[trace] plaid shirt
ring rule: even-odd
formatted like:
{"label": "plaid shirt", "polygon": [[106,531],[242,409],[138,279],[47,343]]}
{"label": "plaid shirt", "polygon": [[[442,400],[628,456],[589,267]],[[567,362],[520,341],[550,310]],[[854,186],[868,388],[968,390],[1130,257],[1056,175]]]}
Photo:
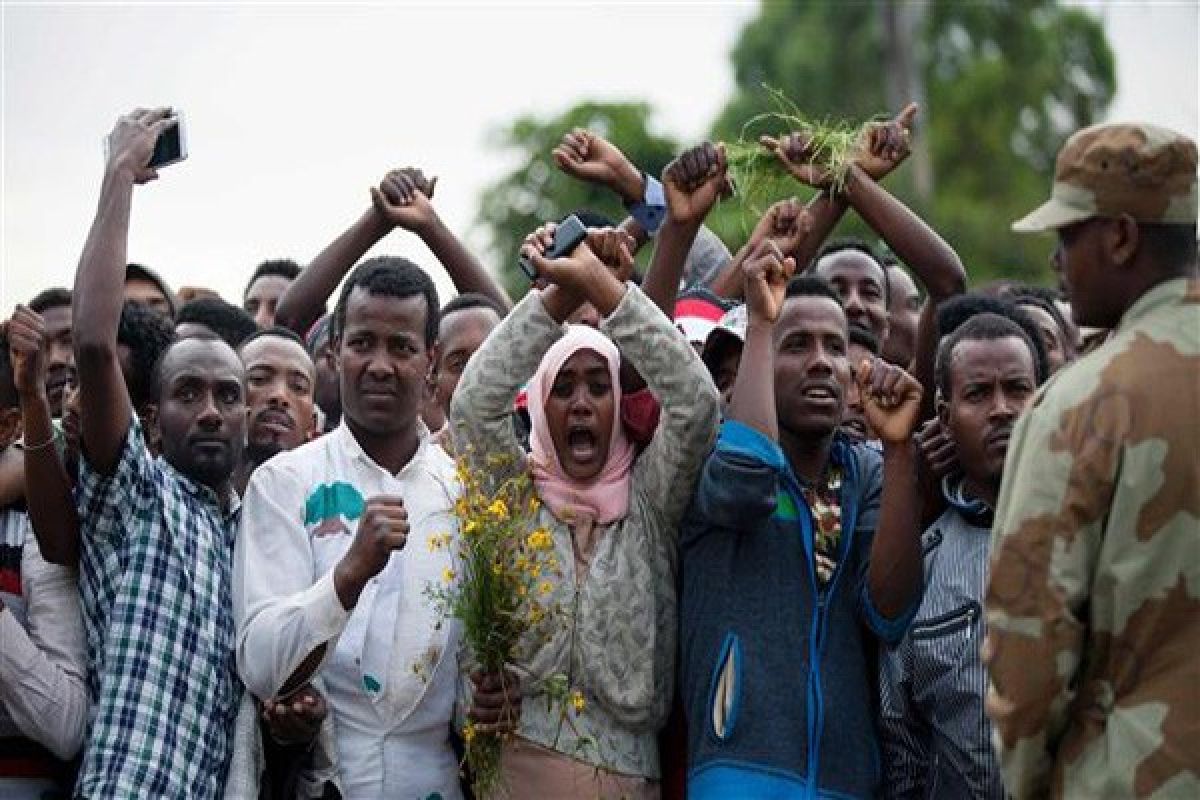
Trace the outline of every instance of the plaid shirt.
{"label": "plaid shirt", "polygon": [[89,691],[95,701],[76,795],[80,797],[217,798],[223,791],[241,689],[235,670],[230,564],[240,509],[223,516],[215,494],[149,454],[144,444],[141,424],[134,418],[112,476],[98,474],[85,462],[81,464],[78,500],[82,530],[81,591],[87,637]]}

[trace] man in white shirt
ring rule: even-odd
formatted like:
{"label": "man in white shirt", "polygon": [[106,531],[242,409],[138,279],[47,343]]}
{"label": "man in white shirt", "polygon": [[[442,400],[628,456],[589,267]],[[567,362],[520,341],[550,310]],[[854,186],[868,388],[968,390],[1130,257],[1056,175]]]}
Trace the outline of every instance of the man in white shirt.
{"label": "man in white shirt", "polygon": [[[75,569],[49,563],[43,558],[22,501],[0,509],[0,797],[13,800],[55,797],[70,789],[74,773],[68,765],[82,746],[89,705],[87,690],[84,630]],[[47,386],[48,329],[39,313],[20,306],[12,319],[0,331],[0,453],[13,446],[23,420],[32,439],[25,440],[27,450],[57,459]],[[30,419],[35,410],[41,417],[35,432]]]}
{"label": "man in white shirt", "polygon": [[461,798],[456,758],[450,740],[458,671],[458,626],[441,623],[424,590],[442,579],[451,567],[448,549],[427,546],[433,534],[456,532],[452,509],[457,490],[452,461],[431,439],[418,414],[432,360],[439,304],[430,276],[403,258],[376,258],[359,265],[346,280],[333,315],[332,338],[340,375],[343,416],[341,425],[325,437],[278,456],[258,468],[249,482],[235,555],[234,597],[239,671],[249,690],[258,698],[281,700],[316,676],[322,680],[336,731],[339,784],[346,800],[390,797]]}

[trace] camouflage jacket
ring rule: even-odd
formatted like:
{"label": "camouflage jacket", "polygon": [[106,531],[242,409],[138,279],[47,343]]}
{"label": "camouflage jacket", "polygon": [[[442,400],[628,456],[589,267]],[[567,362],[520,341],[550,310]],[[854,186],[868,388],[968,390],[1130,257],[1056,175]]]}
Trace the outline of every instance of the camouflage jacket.
{"label": "camouflage jacket", "polygon": [[1016,797],[1200,797],[1200,354],[1200,281],[1180,278],[1156,286],[1129,308],[1107,343],[1056,376],[1042,390],[1014,430],[993,529],[993,554],[986,604],[988,635],[983,649],[991,680],[987,702],[1006,789]]}

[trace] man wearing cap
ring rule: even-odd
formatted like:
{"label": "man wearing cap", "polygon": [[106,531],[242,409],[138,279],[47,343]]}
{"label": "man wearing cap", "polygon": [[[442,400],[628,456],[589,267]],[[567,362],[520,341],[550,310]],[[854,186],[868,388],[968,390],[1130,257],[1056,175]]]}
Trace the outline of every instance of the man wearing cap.
{"label": "man wearing cap", "polygon": [[682,292],[675,303],[674,312],[674,323],[697,352],[701,354],[709,335],[718,325],[725,313],[732,307],[732,303],[725,300],[706,288],[693,288]]}
{"label": "man wearing cap", "polygon": [[701,352],[702,361],[708,369],[713,381],[721,396],[723,413],[730,402],[744,346],[748,317],[745,305],[738,305],[723,314],[718,323],[708,334]]}
{"label": "man wearing cap", "polygon": [[1079,325],[1112,329],[1108,342],[1050,378],[1014,430],[993,527],[993,558],[986,600],[988,635],[983,651],[992,679],[987,703],[1007,792],[1017,797],[1200,797],[1200,465],[1200,282],[1196,278],[1197,152],[1195,142],[1171,131],[1139,123],[1090,127],[1072,136],[1058,156],[1051,200],[1012,227],[1018,231],[1056,231],[1059,242],[1053,259]]}

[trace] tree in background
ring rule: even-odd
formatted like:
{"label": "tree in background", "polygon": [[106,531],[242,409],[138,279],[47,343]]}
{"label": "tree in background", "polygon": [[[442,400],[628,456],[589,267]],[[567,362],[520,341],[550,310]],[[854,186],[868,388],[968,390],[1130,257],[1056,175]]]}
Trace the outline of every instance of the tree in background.
{"label": "tree in background", "polygon": [[[1047,278],[1051,240],[1012,235],[1008,224],[1043,199],[1057,150],[1071,132],[1091,124],[1108,105],[1115,90],[1114,58],[1099,20],[1083,10],[1064,8],[1052,0],[975,3],[937,0],[926,3],[766,3],[742,32],[732,54],[736,91],[712,128],[715,138],[737,140],[746,121],[772,108],[763,84],[779,89],[814,118],[862,120],[896,111],[912,98],[921,103],[912,163],[899,172],[890,188],[925,217],[957,249],[975,281],[1003,276],[1033,280]],[[745,224],[735,207],[724,207],[710,222],[727,242],[737,243]],[[867,229],[850,214],[842,231],[861,235]]]}
{"label": "tree in background", "polygon": [[[674,139],[650,132],[651,108],[647,103],[600,103],[584,102],[549,120],[526,115],[519,118],[501,132],[498,142],[499,147],[518,152],[520,161],[513,171],[486,189],[482,197],[480,217],[491,233],[491,250],[506,288],[514,298],[523,295],[530,284],[517,267],[517,256],[523,237],[543,223],[580,209],[587,209],[609,216],[617,225],[626,215],[619,200],[610,192],[567,176],[556,168],[550,153],[560,142],[564,134],[578,127],[587,128],[616,143],[634,164],[657,177],[676,153],[678,145]],[[649,257],[647,248],[643,252],[643,261]]]}
{"label": "tree in background", "polygon": [[[1115,91],[1115,60],[1098,19],[1084,10],[1062,7],[1054,0],[1018,0],[966,3],[956,0],[907,3],[875,2],[766,2],[741,33],[732,54],[736,91],[712,127],[714,139],[737,141],[747,120],[773,108],[764,84],[780,90],[813,119],[864,121],[876,115],[892,115],[913,98],[921,104],[912,159],[889,182],[889,189],[918,211],[955,247],[975,282],[1001,277],[1048,281],[1051,238],[1014,236],[1008,224],[1045,199],[1056,152],[1071,132],[1092,123],[1105,110]],[[677,150],[675,141],[648,132],[648,105],[583,103],[550,120],[521,117],[503,132],[499,145],[520,152],[520,166],[485,192],[480,217],[490,230],[506,285],[521,295],[527,285],[514,266],[520,239],[544,221],[584,206],[619,218],[622,211],[613,196],[565,176],[555,168],[549,154],[568,129],[590,127],[620,147],[637,165],[657,175]],[[719,204],[707,222],[736,251],[754,225],[736,201]],[[851,213],[838,233],[867,234],[867,228]]]}

